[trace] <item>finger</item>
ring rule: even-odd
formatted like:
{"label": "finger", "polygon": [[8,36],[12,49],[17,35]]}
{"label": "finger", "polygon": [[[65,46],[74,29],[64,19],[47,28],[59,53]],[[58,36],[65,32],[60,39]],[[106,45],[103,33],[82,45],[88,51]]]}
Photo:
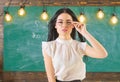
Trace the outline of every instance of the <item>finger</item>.
{"label": "finger", "polygon": [[77,27],[80,28],[81,28],[81,24],[77,24]]}
{"label": "finger", "polygon": [[80,26],[80,24],[74,24],[75,28],[79,28]]}
{"label": "finger", "polygon": [[77,22],[76,22],[72,22],[72,23],[76,28],[79,23]]}
{"label": "finger", "polygon": [[80,25],[85,28],[87,26],[84,24]]}
{"label": "finger", "polygon": [[78,25],[79,23],[79,27],[81,24],[81,26],[85,25],[79,22],[73,21],[72,24],[76,26],[76,23]]}
{"label": "finger", "polygon": [[77,26],[76,27],[80,29],[81,27],[82,29],[83,25],[79,23],[75,25]]}
{"label": "finger", "polygon": [[74,24],[74,25],[79,23],[80,22],[73,21],[72,24]]}

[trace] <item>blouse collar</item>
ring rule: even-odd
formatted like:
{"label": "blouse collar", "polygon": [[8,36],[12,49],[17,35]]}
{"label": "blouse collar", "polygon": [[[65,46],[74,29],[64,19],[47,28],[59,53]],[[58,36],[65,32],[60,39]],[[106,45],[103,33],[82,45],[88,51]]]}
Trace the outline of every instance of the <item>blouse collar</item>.
{"label": "blouse collar", "polygon": [[74,40],[71,38],[67,40],[62,39],[58,37],[56,40],[58,42],[62,43],[66,43],[67,44],[72,42]]}

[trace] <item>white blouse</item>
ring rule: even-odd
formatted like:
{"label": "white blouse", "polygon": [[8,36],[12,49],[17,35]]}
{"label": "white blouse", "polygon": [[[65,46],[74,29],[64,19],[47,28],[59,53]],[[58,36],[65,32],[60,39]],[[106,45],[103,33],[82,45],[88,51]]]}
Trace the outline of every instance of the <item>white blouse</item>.
{"label": "white blouse", "polygon": [[63,81],[78,80],[83,80],[85,78],[86,74],[86,68],[85,64],[82,59],[84,54],[83,51],[84,51],[86,46],[86,42],[80,42],[72,39],[68,40],[65,40],[58,38],[56,40],[47,42],[42,42],[42,49],[44,49],[48,55],[52,58],[53,65],[55,72],[55,77],[59,80]]}

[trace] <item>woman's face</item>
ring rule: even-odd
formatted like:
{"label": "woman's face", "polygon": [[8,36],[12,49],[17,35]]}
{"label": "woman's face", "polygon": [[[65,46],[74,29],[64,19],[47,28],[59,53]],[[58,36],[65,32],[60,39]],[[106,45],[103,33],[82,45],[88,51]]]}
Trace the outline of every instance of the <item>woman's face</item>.
{"label": "woman's face", "polygon": [[59,15],[56,21],[55,28],[56,28],[59,35],[64,36],[70,36],[71,33],[74,26],[73,26],[72,22],[73,22],[72,18],[69,14],[65,13],[63,13]]}

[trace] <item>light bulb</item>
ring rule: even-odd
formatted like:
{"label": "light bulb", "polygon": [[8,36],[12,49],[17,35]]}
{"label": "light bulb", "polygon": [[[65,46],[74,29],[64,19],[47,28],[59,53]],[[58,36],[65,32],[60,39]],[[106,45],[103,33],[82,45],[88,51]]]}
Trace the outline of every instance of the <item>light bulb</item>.
{"label": "light bulb", "polygon": [[48,19],[48,15],[46,11],[44,10],[42,14],[41,13],[41,17],[43,20],[47,20]]}
{"label": "light bulb", "polygon": [[79,22],[84,23],[86,22],[86,18],[84,14],[82,12],[78,18]]}
{"label": "light bulb", "polygon": [[26,12],[24,8],[25,7],[21,7],[18,11],[18,15],[21,16],[25,16]]}
{"label": "light bulb", "polygon": [[11,22],[12,21],[12,17],[7,11],[5,14],[5,19],[7,22]]}
{"label": "light bulb", "polygon": [[110,20],[110,22],[114,25],[118,23],[118,19],[115,14],[113,14]]}
{"label": "light bulb", "polygon": [[100,19],[103,19],[104,17],[104,13],[100,8],[97,13],[97,17]]}

